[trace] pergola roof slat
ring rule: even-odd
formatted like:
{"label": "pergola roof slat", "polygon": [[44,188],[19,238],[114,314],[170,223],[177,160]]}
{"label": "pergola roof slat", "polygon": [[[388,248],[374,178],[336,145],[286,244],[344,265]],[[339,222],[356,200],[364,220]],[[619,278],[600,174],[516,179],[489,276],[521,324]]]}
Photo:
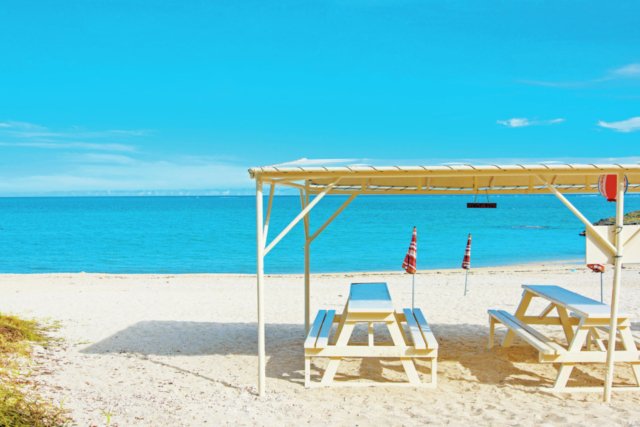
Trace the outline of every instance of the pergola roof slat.
{"label": "pergola roof slat", "polygon": [[[308,180],[312,192],[322,191],[337,177],[341,177],[340,184],[331,189],[330,194],[345,194],[349,193],[368,194],[393,193],[404,194],[412,192],[418,194],[469,194],[469,192],[486,192],[496,194],[548,193],[547,189],[537,181],[532,185],[532,177],[539,176],[548,182],[552,182],[558,191],[573,193],[592,193],[598,191],[597,177],[604,174],[615,174],[624,171],[629,183],[628,192],[640,192],[640,164],[598,164],[594,163],[574,164],[543,163],[539,164],[479,165],[465,164],[430,166],[373,166],[368,165],[324,166],[318,165],[316,161],[311,161],[311,166],[288,164],[250,168],[249,171],[252,177],[260,176],[278,183],[278,179],[286,179],[288,183]],[[419,179],[428,178],[428,188],[419,188]],[[363,186],[363,179],[367,179],[367,184]]]}

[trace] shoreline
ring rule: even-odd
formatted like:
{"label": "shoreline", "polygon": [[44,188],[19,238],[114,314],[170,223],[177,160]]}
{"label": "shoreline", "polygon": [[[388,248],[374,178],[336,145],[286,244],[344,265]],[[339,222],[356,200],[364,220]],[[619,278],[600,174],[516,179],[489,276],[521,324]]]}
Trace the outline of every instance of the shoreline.
{"label": "shoreline", "polygon": [[[80,272],[52,272],[50,273],[0,273],[0,279],[20,276],[35,277],[86,276],[84,277],[101,276],[106,278],[121,277],[211,277],[228,278],[232,277],[247,278],[255,278],[256,274],[238,273],[116,273],[98,272],[94,273]],[[515,271],[523,272],[574,270],[592,272],[583,261],[562,260],[558,261],[539,263],[535,262],[520,264],[513,264],[498,266],[478,267],[469,269],[469,275],[491,272],[511,272]],[[312,272],[310,277],[351,277],[359,275],[368,276],[403,276],[408,273],[401,271],[349,271],[347,272]],[[416,276],[426,276],[436,274],[465,274],[465,270],[461,268],[448,269],[417,270]],[[304,277],[304,273],[265,273],[265,278],[294,277]],[[640,269],[640,264],[624,264],[623,269],[627,270]],[[606,272],[612,271],[613,266],[607,266]]]}

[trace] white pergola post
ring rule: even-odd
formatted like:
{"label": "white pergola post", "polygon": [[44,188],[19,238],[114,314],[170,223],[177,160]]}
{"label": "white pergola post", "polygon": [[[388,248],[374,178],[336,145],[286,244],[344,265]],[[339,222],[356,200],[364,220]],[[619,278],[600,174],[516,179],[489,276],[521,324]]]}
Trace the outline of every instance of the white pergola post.
{"label": "white pergola post", "polygon": [[258,389],[260,397],[264,396],[266,377],[265,342],[264,305],[264,248],[265,246],[263,238],[263,195],[262,182],[259,175],[256,175],[256,220],[257,227],[256,231],[257,239],[257,290],[258,334],[258,380]]}
{"label": "white pergola post", "polygon": [[310,244],[318,235],[356,196],[353,195],[332,215],[314,235],[310,237],[309,220],[309,212],[337,183],[341,178],[336,179],[326,188],[317,195],[311,203],[309,201],[310,189],[308,180],[306,186],[300,189],[302,210],[290,224],[267,246],[266,241],[275,187],[275,182],[267,180],[271,184],[266,222],[263,217],[263,182],[259,174],[255,174],[256,188],[257,266],[258,319],[258,357],[259,397],[264,395],[266,379],[265,333],[264,312],[264,259],[267,253],[302,219],[304,219],[305,237],[305,334],[308,333],[310,322]]}
{"label": "white pergola post", "polygon": [[609,404],[611,397],[612,387],[614,372],[614,354],[616,343],[618,317],[619,291],[624,243],[622,237],[624,214],[624,196],[625,190],[624,177],[623,173],[617,173],[618,192],[616,202],[616,229],[615,238],[616,250],[614,268],[614,279],[612,295],[609,337],[607,359],[607,366],[605,384],[604,402]]}
{"label": "white pergola post", "polygon": [[[308,334],[310,326],[310,247],[309,234],[310,236],[309,210],[304,217],[305,244],[304,247],[304,262],[305,306],[305,336]],[[300,190],[302,209],[304,210],[309,203],[309,180],[306,180],[304,192]]]}

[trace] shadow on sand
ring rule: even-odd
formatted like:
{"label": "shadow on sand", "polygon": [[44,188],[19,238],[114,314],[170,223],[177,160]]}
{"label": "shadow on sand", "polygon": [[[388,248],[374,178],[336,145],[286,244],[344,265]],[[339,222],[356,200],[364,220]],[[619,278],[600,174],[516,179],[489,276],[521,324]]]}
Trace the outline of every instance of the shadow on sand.
{"label": "shadow on sand", "polygon": [[[439,344],[439,381],[445,379],[485,385],[531,387],[531,392],[537,392],[537,387],[551,387],[560,365],[539,365],[537,351],[531,347],[518,345],[507,348],[499,347],[502,331],[496,334],[496,347],[487,350],[489,326],[463,324],[451,325],[432,325]],[[232,323],[165,321],[143,321],[135,324],[113,335],[82,350],[86,354],[133,354],[141,358],[216,382],[227,384],[219,379],[208,378],[173,365],[167,361],[150,360],[148,356],[177,356],[238,355],[257,356],[257,323]],[[304,359],[303,354],[304,326],[299,324],[266,324],[267,376],[290,381],[299,384],[304,384]],[[390,381],[384,370],[398,371],[398,375],[404,372],[398,360],[364,359],[360,364],[356,374],[338,374],[335,381],[349,381],[363,378],[381,382]],[[594,377],[589,370],[577,366],[567,386],[597,386],[602,384],[602,379]],[[375,343],[391,343],[391,339],[383,324],[375,325]],[[365,324],[354,331],[351,342],[366,342],[367,338]],[[430,363],[419,360],[415,365],[419,373],[430,376]],[[314,368],[319,374],[312,376],[315,382],[324,372],[325,362],[314,363]]]}

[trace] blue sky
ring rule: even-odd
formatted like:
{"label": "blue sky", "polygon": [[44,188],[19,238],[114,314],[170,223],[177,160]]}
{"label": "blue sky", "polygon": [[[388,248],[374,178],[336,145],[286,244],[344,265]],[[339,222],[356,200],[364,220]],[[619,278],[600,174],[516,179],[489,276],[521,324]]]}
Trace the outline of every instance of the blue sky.
{"label": "blue sky", "polygon": [[0,195],[77,194],[178,194],[182,191],[204,194],[245,193],[253,189],[246,168],[303,158],[452,159],[603,157],[632,157],[640,152],[640,4],[636,1],[405,1],[399,0],[178,2],[168,1],[36,1],[4,2],[0,40]]}

